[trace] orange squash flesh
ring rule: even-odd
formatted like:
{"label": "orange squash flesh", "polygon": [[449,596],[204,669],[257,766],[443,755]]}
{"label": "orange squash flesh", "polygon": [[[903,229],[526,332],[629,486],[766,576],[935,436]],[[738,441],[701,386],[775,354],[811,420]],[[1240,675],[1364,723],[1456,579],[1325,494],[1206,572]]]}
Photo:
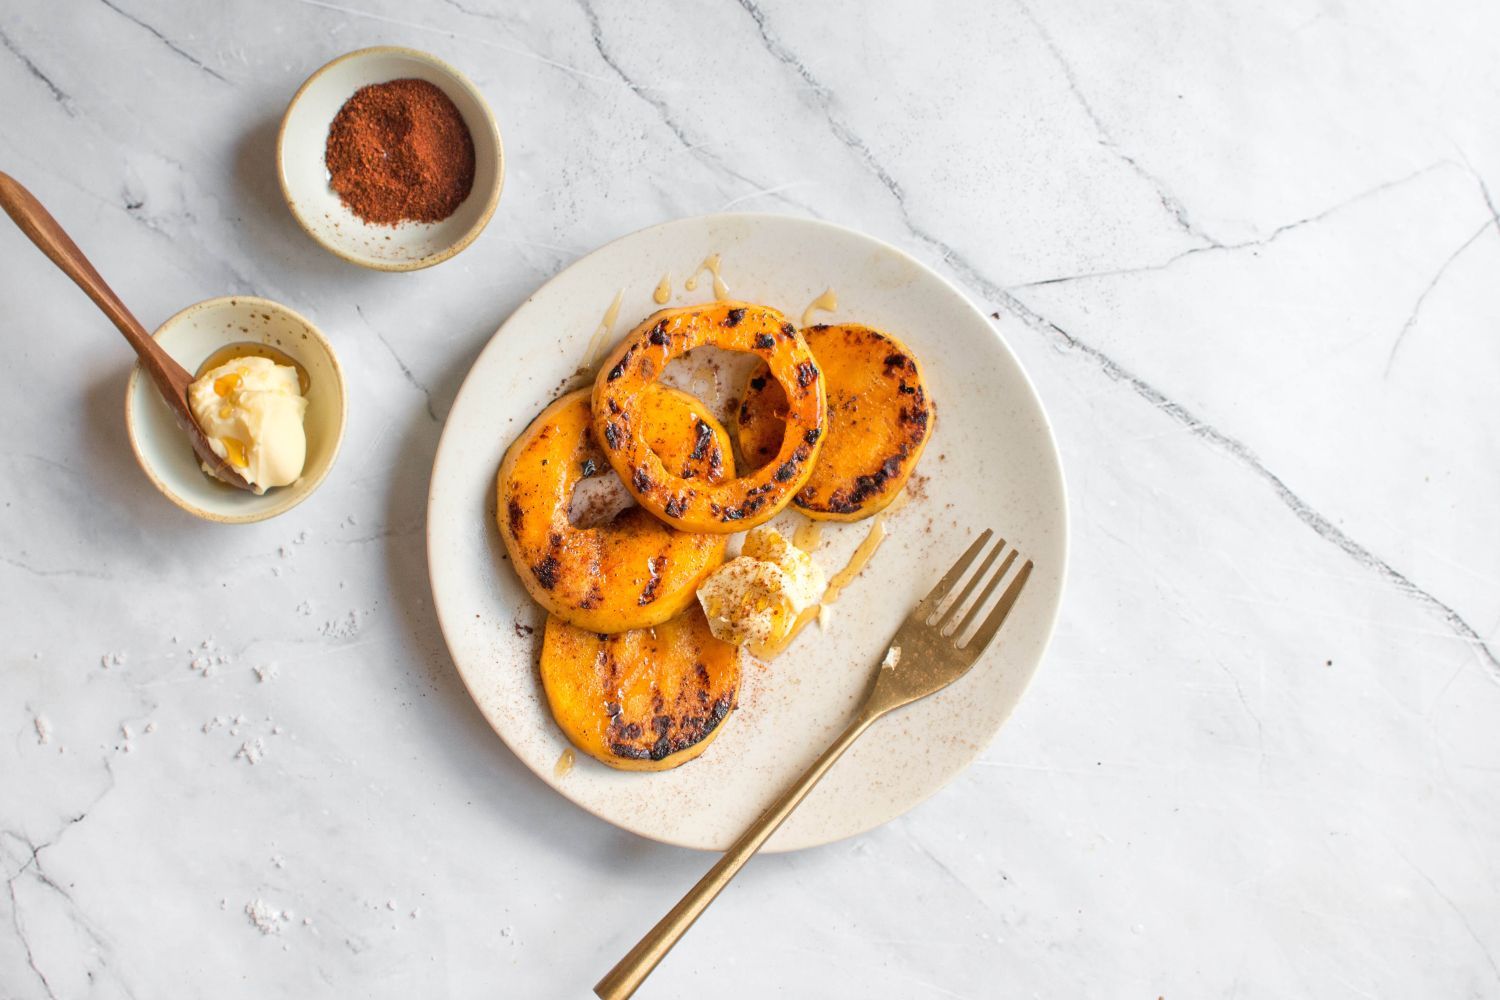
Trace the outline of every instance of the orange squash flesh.
{"label": "orange squash flesh", "polygon": [[[861,325],[818,325],[802,331],[826,382],[828,421],[823,447],[806,483],[793,499],[794,507],[815,520],[854,521],[874,515],[891,503],[903,488],[916,465],[934,428],[935,414],[916,356],[893,336]],[[785,418],[786,401],[779,385],[763,367],[751,372],[734,428],[746,466],[762,467],[774,458]]]}
{"label": "orange squash flesh", "polygon": [[[720,301],[699,306],[661,310],[632,330],[602,365],[592,393],[595,427],[609,461],[641,506],[666,522],[687,531],[728,533],[747,530],[776,516],[806,482],[821,447],[826,418],[823,378],[804,339],[781,313],[768,307],[733,301]],[[653,450],[645,432],[642,409],[645,389],[657,379],[670,361],[695,348],[710,344],[724,349],[758,354],[782,389],[785,406],[779,442],[773,458],[753,474],[716,483],[682,475]]]}
{"label": "orange squash flesh", "polygon": [[[570,524],[569,509],[574,488],[581,479],[606,470],[603,454],[594,439],[589,389],[562,396],[543,411],[510,447],[497,476],[497,522],[515,570],[528,592],[546,611],[591,632],[611,633],[657,625],[673,617],[695,601],[695,592],[702,579],[722,562],[725,536],[676,531],[640,508],[627,509],[608,524],[582,529]],[[674,389],[653,384],[637,406],[643,438],[673,467],[710,485],[735,474],[727,433],[698,400]]]}
{"label": "orange squash flesh", "polygon": [[654,771],[670,769],[699,756],[718,735],[735,704],[741,671],[741,649],[714,638],[701,609],[695,603],[685,614],[657,626],[604,636],[571,626],[554,615],[547,619],[539,672],[552,714],[569,741],[583,752],[612,767],[627,770]]}

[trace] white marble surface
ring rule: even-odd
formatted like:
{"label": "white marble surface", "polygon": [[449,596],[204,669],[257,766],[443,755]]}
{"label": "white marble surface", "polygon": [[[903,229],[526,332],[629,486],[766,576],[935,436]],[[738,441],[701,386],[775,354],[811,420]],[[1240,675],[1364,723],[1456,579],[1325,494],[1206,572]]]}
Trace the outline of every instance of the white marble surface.
{"label": "white marble surface", "polygon": [[[9,226],[0,227],[0,286],[11,388],[0,400],[0,995],[7,997],[577,997],[704,868],[705,857],[636,840],[581,813],[528,774],[489,731],[457,682],[430,613],[422,538],[425,484],[440,425],[470,359],[527,291],[599,242],[660,220],[732,206],[818,215],[872,232],[935,264],[983,305],[1028,366],[1054,418],[1069,477],[1075,531],[1070,587],[1056,640],[1030,694],[978,766],[906,818],[850,843],[756,862],[664,965],[642,996],[1052,997],[1500,996],[1500,409],[1492,400],[1500,353],[1500,139],[1493,3],[976,3],[935,6],[775,3],[532,5],[299,0],[177,5],[151,0],[0,1],[0,166],[34,188],[149,326],[190,302],[226,292],[258,292],[304,310],[335,339],[353,389],[350,429],[336,473],[313,500],[277,522],[229,530],[195,522],[157,496],[129,458],[120,417],[128,354],[102,317]],[[338,52],[389,41],[428,49],[462,67],[491,98],[510,156],[507,186],[491,230],[456,260],[414,276],[368,273],[329,257],[294,227],[271,174],[276,121],[298,82]],[[293,916],[262,936],[244,910],[255,899]],[[189,666],[205,640],[217,651],[211,673]]]}

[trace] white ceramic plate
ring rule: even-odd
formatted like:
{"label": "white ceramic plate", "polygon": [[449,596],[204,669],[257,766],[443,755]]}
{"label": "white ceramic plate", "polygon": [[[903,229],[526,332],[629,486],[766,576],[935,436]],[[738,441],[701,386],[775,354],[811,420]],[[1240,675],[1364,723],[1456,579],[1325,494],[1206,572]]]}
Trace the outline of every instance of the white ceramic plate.
{"label": "white ceramic plate", "polygon": [[[440,624],[462,679],[493,728],[530,768],[569,799],[607,821],[655,840],[701,849],[723,850],[846,725],[898,623],[983,527],[992,527],[1035,560],[1035,571],[993,649],[956,685],[874,724],[769,843],[769,850],[797,849],[839,840],[887,822],[933,794],[977,756],[1010,714],[1041,661],[1057,613],[1065,570],[1067,518],[1059,458],[1044,411],[1021,366],[982,313],[949,283],[900,251],[867,236],[829,224],[780,216],[735,214],[680,220],[626,236],[583,258],[543,286],[507,320],[475,362],[454,404],[437,451],[428,504],[429,567]],[[651,295],[665,273],[673,275],[673,306],[714,298],[707,275],[689,292],[683,281],[710,254],[720,254],[730,297],[776,306],[796,322],[806,306],[829,286],[836,292],[840,308],[816,321],[865,323],[895,334],[921,357],[937,414],[936,427],[910,488],[911,502],[888,518],[889,536],[867,569],[840,597],[827,632],[811,626],[782,657],[764,667],[749,660],[738,704],[721,736],[699,759],[666,773],[615,771],[580,754],[576,767],[559,777],[554,768],[568,745],[549,715],[536,668],[545,616],[530,600],[506,560],[494,519],[494,479],[507,446],[587,358],[604,314],[619,292],[623,301],[605,342],[611,344],[658,307]],[[832,575],[866,533],[869,522],[826,526],[816,558]],[[802,518],[786,511],[774,522],[789,532]],[[715,394],[712,374],[694,380],[701,394]]]}

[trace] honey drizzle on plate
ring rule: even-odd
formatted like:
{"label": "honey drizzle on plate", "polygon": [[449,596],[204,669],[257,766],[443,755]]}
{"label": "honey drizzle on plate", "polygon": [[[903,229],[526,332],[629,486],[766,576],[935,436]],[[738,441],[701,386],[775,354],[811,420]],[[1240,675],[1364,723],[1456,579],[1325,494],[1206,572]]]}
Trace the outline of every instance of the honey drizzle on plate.
{"label": "honey drizzle on plate", "polygon": [[[785,650],[805,627],[818,617],[821,611],[835,602],[841,593],[863,570],[887,535],[883,513],[875,516],[868,531],[846,564],[829,582],[820,601],[803,610],[784,637],[774,642],[754,644],[748,647],[752,654],[763,660],[773,659]],[[807,551],[795,535],[793,543]],[[796,536],[801,536],[805,525],[798,528]],[[815,525],[819,522],[809,520],[809,524]]]}
{"label": "honey drizzle on plate", "polygon": [[803,610],[784,637],[773,642],[751,644],[747,647],[753,655],[764,660],[770,660],[781,654],[808,624],[816,618],[821,605],[814,604]]}
{"label": "honey drizzle on plate", "polygon": [[830,580],[820,603],[827,605],[835,603],[843,590],[851,583],[866,566],[886,536],[884,514],[878,514],[873,520],[869,531],[851,556],[846,566]]}
{"label": "honey drizzle on plate", "polygon": [[821,539],[822,523],[807,517],[796,529],[793,536],[793,544],[799,549],[807,553],[812,553],[817,547]]}
{"label": "honey drizzle on plate", "polygon": [[804,327],[811,325],[811,319],[813,314],[818,311],[831,312],[838,308],[837,295],[830,286],[820,295],[812,301],[802,313],[800,325]]}
{"label": "honey drizzle on plate", "polygon": [[698,275],[706,270],[712,275],[714,296],[718,299],[726,299],[730,290],[720,274],[721,255],[716,253],[707,257],[684,283],[684,288],[689,291],[696,290]]}
{"label": "honey drizzle on plate", "polygon": [[559,779],[566,776],[573,769],[576,758],[575,751],[571,747],[564,749],[553,769],[554,777]]}
{"label": "honey drizzle on plate", "polygon": [[663,275],[653,293],[653,300],[659,305],[667,303],[671,294],[671,276],[669,271]]}
{"label": "honey drizzle on plate", "polygon": [[585,351],[586,369],[591,370],[601,361],[608,345],[608,338],[618,317],[623,297],[623,288],[616,295],[601,319],[600,323],[591,338]]}

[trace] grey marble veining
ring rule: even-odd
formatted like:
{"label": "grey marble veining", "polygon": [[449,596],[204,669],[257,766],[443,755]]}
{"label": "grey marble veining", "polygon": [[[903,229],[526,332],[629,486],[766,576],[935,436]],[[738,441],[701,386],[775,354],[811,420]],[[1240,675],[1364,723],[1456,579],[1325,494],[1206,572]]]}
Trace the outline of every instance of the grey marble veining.
{"label": "grey marble veining", "polygon": [[[335,474],[308,504],[271,523],[229,531],[190,520],[158,497],[130,458],[120,415],[130,357],[94,308],[14,231],[0,228],[8,391],[0,413],[0,996],[579,996],[703,869],[704,857],[640,841],[582,814],[529,774],[488,729],[456,680],[430,608],[423,542],[426,481],[441,425],[467,366],[499,322],[541,282],[599,243],[661,220],[731,207],[813,215],[866,230],[933,264],[983,307],[1026,365],[1053,418],[1068,476],[1075,542],[1062,621],[1037,683],[982,760],[936,798],[866,838],[753,864],[642,993],[920,998],[1043,996],[1500,996],[1500,503],[1500,340],[1500,140],[1494,6],[1294,3],[1263,9],[1126,3],[866,4],[274,0],[208,5],[139,0],[0,1],[0,166],[34,189],[148,326],[210,295],[257,292],[306,312],[334,339],[352,391],[350,426]],[[506,139],[507,186],[489,231],[452,262],[410,276],[368,273],[329,256],[299,232],[281,200],[271,165],[278,119],[301,79],[339,52],[381,42],[414,45],[456,63],[488,94]]]}

